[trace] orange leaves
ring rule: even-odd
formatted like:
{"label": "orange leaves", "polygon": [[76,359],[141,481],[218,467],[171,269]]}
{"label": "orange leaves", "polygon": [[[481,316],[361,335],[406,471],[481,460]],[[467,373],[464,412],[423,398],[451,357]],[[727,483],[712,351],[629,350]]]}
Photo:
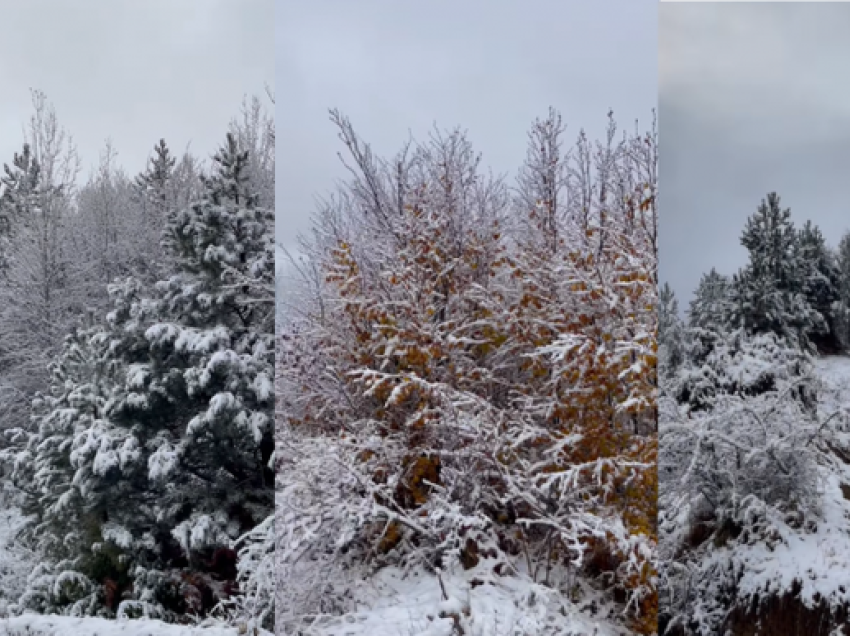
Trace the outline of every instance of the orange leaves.
{"label": "orange leaves", "polygon": [[408,509],[423,505],[427,501],[428,495],[433,485],[440,485],[440,473],[441,463],[438,455],[422,455],[418,457],[407,457],[403,463],[404,476],[396,491],[396,497],[399,505]]}
{"label": "orange leaves", "polygon": [[407,370],[425,370],[431,358],[427,347],[410,347],[405,350],[405,355],[399,356],[398,361],[401,368]]}
{"label": "orange leaves", "polygon": [[601,224],[583,228],[566,247],[553,250],[540,239],[518,256],[511,275],[521,289],[507,319],[514,325],[510,330],[523,352],[521,385],[514,390],[538,404],[544,427],[552,437],[539,437],[523,448],[534,456],[544,455],[548,461],[536,464],[541,475],[571,474],[571,489],[559,489],[551,497],[575,497],[577,506],[592,514],[618,517],[629,539],[610,537],[597,549],[611,558],[607,566],[617,570],[617,586],[635,598],[634,627],[639,633],[651,633],[657,626],[655,582],[658,577],[646,550],[631,552],[637,545],[654,546],[657,541],[657,440],[648,424],[654,416],[656,366],[654,260],[638,235],[625,232],[612,213]]}
{"label": "orange leaves", "polygon": [[401,526],[396,520],[390,520],[392,521],[387,521],[382,530],[377,548],[380,553],[385,554],[394,549],[402,540]]}

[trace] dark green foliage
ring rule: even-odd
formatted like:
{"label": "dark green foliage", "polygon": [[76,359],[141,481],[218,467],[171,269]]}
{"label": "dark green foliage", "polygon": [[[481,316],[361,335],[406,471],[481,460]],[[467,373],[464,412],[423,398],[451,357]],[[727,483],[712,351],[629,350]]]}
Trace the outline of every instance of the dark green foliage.
{"label": "dark green foliage", "polygon": [[[39,610],[114,613],[125,600],[122,611],[156,613],[167,618],[189,612],[203,615],[235,589],[236,567],[222,567],[221,550],[230,550],[234,542],[274,511],[272,470],[268,469],[273,449],[273,299],[261,295],[274,282],[274,261],[267,255],[274,232],[274,211],[259,207],[246,176],[249,158],[230,135],[215,159],[214,174],[204,182],[205,195],[184,210],[170,210],[165,240],[176,268],[152,288],[132,277],[110,287],[113,310],[104,321],[72,335],[53,370],[52,395],[42,398],[35,420],[37,427],[17,460],[14,477],[29,493],[28,508],[38,516],[30,531],[49,561],[49,571],[32,586],[23,603]],[[78,595],[55,594],[55,581],[63,577],[75,583]],[[163,171],[170,165],[162,152]],[[155,165],[150,181],[160,176]]]}

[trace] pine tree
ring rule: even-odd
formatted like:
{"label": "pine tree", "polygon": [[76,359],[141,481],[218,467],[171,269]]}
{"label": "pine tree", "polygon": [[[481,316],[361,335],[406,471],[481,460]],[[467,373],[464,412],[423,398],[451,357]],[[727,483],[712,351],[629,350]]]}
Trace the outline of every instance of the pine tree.
{"label": "pine tree", "polygon": [[176,160],[171,154],[165,140],[161,139],[154,149],[154,156],[150,158],[146,171],[136,177],[134,184],[139,196],[144,198],[149,207],[145,212],[155,217],[166,217],[170,208],[168,188],[172,179]]}
{"label": "pine tree", "polygon": [[159,274],[170,270],[173,265],[165,260],[171,255],[160,247],[160,236],[169,219],[169,214],[173,212],[178,204],[174,185],[176,161],[163,138],[154,148],[154,155],[149,160],[144,172],[136,176],[133,185],[134,197],[139,204],[142,217],[140,225],[142,232],[142,241],[145,245],[144,252],[146,263],[139,263],[139,274],[151,269],[150,275],[155,278]]}
{"label": "pine tree", "polygon": [[665,283],[659,292],[658,305],[658,315],[659,373],[670,375],[674,374],[685,361],[685,326],[679,311],[678,300],[669,284]]}
{"label": "pine tree", "polygon": [[733,292],[736,315],[735,322],[742,325],[752,333],[773,333],[799,343],[803,346],[809,346],[811,334],[823,333],[826,328],[825,319],[809,303],[806,297],[805,277],[807,270],[798,247],[799,237],[790,218],[790,209],[781,209],[779,196],[772,192],[762,202],[755,214],[748,219],[740,243],[749,251],[749,262],[733,280]]}
{"label": "pine tree", "polygon": [[713,331],[725,328],[731,320],[732,308],[730,294],[730,280],[712,268],[710,272],[702,276],[694,292],[694,296],[689,305],[688,318],[688,326],[693,329],[703,329]]}
{"label": "pine tree", "polygon": [[804,298],[813,311],[823,317],[823,326],[811,336],[814,345],[822,352],[835,352],[841,345],[837,333],[837,318],[834,314],[834,303],[839,299],[838,290],[840,274],[832,253],[829,249],[819,228],[809,221],[800,229],[797,243],[798,261],[801,265],[800,276],[802,280]]}
{"label": "pine tree", "polygon": [[850,232],[846,232],[843,236],[836,250],[835,257],[838,279],[837,292],[838,298],[833,307],[833,314],[836,320],[836,330],[840,342],[845,351],[850,351]]}
{"label": "pine tree", "polygon": [[6,269],[9,256],[9,244],[16,228],[23,223],[32,222],[33,207],[37,205],[37,198],[42,187],[39,164],[32,155],[29,144],[24,144],[21,154],[15,153],[12,165],[4,164],[5,176],[0,177],[0,189],[3,193],[0,197],[0,275]]}
{"label": "pine tree", "polygon": [[[98,578],[110,576],[126,585],[129,581],[126,565],[118,561],[115,546],[110,544],[109,505],[91,477],[93,471],[100,487],[114,486],[117,469],[126,469],[136,452],[132,444],[114,446],[113,428],[106,416],[111,400],[115,397],[122,368],[118,360],[111,358],[108,334],[90,322],[88,328],[78,330],[67,337],[62,354],[52,366],[51,392],[37,396],[33,406],[34,434],[22,429],[12,431],[14,441],[27,440],[22,450],[13,454],[11,478],[26,496],[24,512],[34,517],[25,534],[45,560],[32,575],[20,604],[26,608],[47,613],[63,611],[90,613],[98,610],[105,600],[98,587]],[[80,454],[96,452],[95,460],[82,471],[79,464]],[[125,491],[110,493],[118,500]]]}
{"label": "pine tree", "polygon": [[[273,301],[257,295],[254,278],[269,278],[268,243],[274,232],[274,213],[256,205],[256,198],[244,185],[248,158],[231,135],[215,157],[216,171],[206,182],[205,197],[171,217],[166,241],[179,271],[153,289],[132,278],[111,286],[113,309],[105,324],[71,347],[65,359],[76,360],[85,351],[94,362],[68,367],[54,381],[55,398],[49,402],[29,446],[33,466],[51,482],[37,482],[32,501],[41,514],[45,554],[50,558],[52,545],[64,546],[64,555],[52,555],[53,580],[72,582],[78,599],[54,592],[49,602],[65,611],[159,612],[165,615],[208,612],[217,600],[236,590],[234,541],[269,518],[274,509],[272,457],[275,442],[272,425],[274,356]],[[31,597],[36,604],[46,602],[43,587],[34,580]],[[65,524],[84,519],[74,536]],[[68,517],[51,499],[74,508]]]}

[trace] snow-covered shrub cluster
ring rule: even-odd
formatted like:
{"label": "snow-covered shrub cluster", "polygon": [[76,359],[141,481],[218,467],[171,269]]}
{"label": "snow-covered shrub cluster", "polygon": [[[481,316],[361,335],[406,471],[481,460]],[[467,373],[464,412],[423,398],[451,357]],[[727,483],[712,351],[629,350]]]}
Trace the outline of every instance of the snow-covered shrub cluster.
{"label": "snow-covered shrub cluster", "polygon": [[[730,280],[713,270],[701,279],[685,323],[670,288],[662,288],[659,300],[660,392],[659,403],[659,521],[662,629],[671,634],[718,634],[730,629],[738,613],[764,611],[771,596],[793,598],[812,608],[826,602],[825,620],[837,621],[842,600],[817,583],[800,562],[829,557],[835,522],[835,482],[846,468],[838,458],[849,445],[845,434],[847,404],[835,403],[829,378],[818,372],[817,350],[833,353],[847,346],[839,318],[850,305],[847,283],[850,279],[850,235],[833,252],[810,222],[797,231],[776,196],[771,194],[747,224],[741,240],[751,256],[748,265]],[[797,587],[806,579],[808,586],[798,598]],[[844,550],[850,550],[850,536],[844,537]],[[760,616],[765,625],[773,618]]]}
{"label": "snow-covered shrub cluster", "polygon": [[278,629],[355,609],[358,582],[387,566],[423,572],[483,569],[495,576],[528,576],[568,595],[568,577],[591,581],[637,633],[654,633],[656,613],[655,530],[656,500],[655,371],[656,295],[655,264],[656,134],[619,136],[612,121],[606,141],[594,145],[583,136],[565,153],[561,120],[555,112],[532,127],[528,159],[514,188],[480,170],[478,157],[461,131],[439,134],[387,161],[375,157],[339,113],[331,113],[352,160],[353,179],[316,215],[313,234],[305,238],[292,268],[298,278],[284,299],[278,350],[279,502],[276,523],[278,538]]}

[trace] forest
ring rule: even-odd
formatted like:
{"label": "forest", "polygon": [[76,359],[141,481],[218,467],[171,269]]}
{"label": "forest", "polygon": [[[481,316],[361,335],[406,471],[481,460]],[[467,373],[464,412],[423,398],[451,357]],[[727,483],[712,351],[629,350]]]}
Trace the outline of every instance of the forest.
{"label": "forest", "polygon": [[33,91],[33,112],[18,152],[5,159],[0,185],[0,487],[0,621],[35,634],[38,628],[13,622],[32,614],[70,617],[60,633],[107,633],[108,620],[130,618],[186,625],[205,620],[255,634],[274,625],[274,266],[275,146],[272,96],[246,98],[209,157],[175,152],[165,140],[151,139],[149,162],[140,174],[126,174],[115,149],[107,143],[96,168],[85,178],[71,137],[44,93]]}

